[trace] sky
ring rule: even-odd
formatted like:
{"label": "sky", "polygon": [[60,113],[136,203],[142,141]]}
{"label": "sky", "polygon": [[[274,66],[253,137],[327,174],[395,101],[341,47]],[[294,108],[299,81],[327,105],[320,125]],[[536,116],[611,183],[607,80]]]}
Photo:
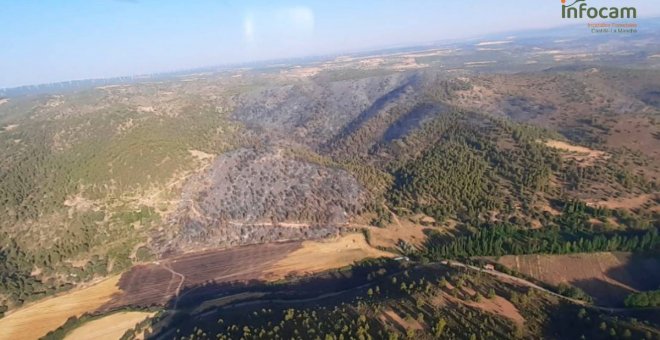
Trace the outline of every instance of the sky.
{"label": "sky", "polygon": [[[181,70],[199,67],[275,59],[332,54],[473,37],[490,33],[553,27],[576,23],[561,18],[561,0],[320,0],[316,1],[198,0],[178,1],[162,0],[0,0],[0,88],[71,80],[134,75]],[[660,16],[660,0],[589,0],[590,5],[599,7],[609,5],[636,6],[640,17]]]}

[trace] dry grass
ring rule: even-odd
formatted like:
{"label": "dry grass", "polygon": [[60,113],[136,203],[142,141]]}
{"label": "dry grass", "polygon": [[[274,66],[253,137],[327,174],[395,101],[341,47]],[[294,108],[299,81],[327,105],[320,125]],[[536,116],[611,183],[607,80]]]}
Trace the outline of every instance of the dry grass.
{"label": "dry grass", "polygon": [[393,323],[407,330],[410,329],[417,330],[421,330],[425,327],[421,324],[416,320],[412,319],[405,319],[400,316],[392,310],[386,310],[380,317],[381,321]]}
{"label": "dry grass", "polygon": [[608,279],[603,275],[607,269],[616,267],[622,265],[621,261],[610,253],[598,253],[596,254],[551,255],[525,255],[519,256],[509,255],[501,257],[498,262],[515,270],[530,276],[552,284],[568,283],[576,279],[591,279],[597,277],[602,277],[603,281]]}
{"label": "dry grass", "polygon": [[523,326],[525,320],[516,307],[509,301],[499,296],[495,296],[493,299],[484,298],[479,302],[466,302],[467,305],[473,306],[482,310],[493,314],[502,316],[506,317],[510,319],[519,326]]}
{"label": "dry grass", "polygon": [[323,70],[322,68],[318,67],[295,67],[289,70],[281,71],[281,75],[288,77],[295,78],[306,78],[311,77],[317,74]]}
{"label": "dry grass", "polygon": [[131,329],[138,323],[149,317],[153,316],[156,313],[142,312],[122,312],[112,314],[102,318],[88,322],[81,326],[75,329],[65,337],[65,340],[118,340],[127,330]]}
{"label": "dry grass", "polygon": [[[491,299],[485,297],[479,302],[460,299],[452,296],[446,292],[442,292],[441,294],[434,297],[430,302],[435,306],[447,306],[449,301],[470,306],[481,310],[490,313],[508,318],[521,328],[524,324],[525,320],[516,307],[509,300],[497,295]],[[470,288],[464,287],[461,289],[463,293],[469,296],[473,296],[477,293]],[[448,285],[447,290],[453,290],[454,286]]]}
{"label": "dry grass", "polygon": [[626,295],[637,290],[654,289],[660,281],[660,275],[655,273],[658,263],[657,259],[637,257],[627,253],[613,253],[605,252],[599,253],[560,255],[530,255],[516,256],[510,255],[499,258],[498,262],[518,272],[552,285],[567,283],[581,288],[590,295],[594,297],[599,304],[619,305]]}
{"label": "dry grass", "polygon": [[119,292],[118,284],[119,276],[115,276],[89,287],[75,290],[62,295],[46,299],[26,306],[13,312],[0,320],[0,339],[37,339],[60,326],[71,316],[79,316],[86,312],[94,311],[110,300],[113,295]]}
{"label": "dry grass", "polygon": [[12,131],[19,127],[19,124],[11,124],[6,126],[2,129],[5,131]]}
{"label": "dry grass", "polygon": [[544,144],[549,147],[563,151],[566,153],[562,156],[566,159],[572,159],[585,166],[592,165],[596,160],[601,159],[605,159],[609,157],[609,156],[606,152],[595,150],[580,146],[573,145],[562,141],[552,140],[547,140]]}
{"label": "dry grass", "polygon": [[[398,244],[399,240],[403,240],[412,245],[421,246],[426,239],[425,230],[431,228],[422,226],[413,222],[408,218],[400,218],[392,213],[392,223],[383,228],[367,225],[371,219],[375,218],[375,214],[365,214],[349,225],[352,227],[366,229],[370,231],[370,243],[373,247],[396,248]],[[433,218],[419,214],[412,217],[413,220],[423,219],[430,223],[434,222]],[[444,230],[453,229],[452,223],[447,223],[440,228],[434,229],[441,232]]]}
{"label": "dry grass", "polygon": [[188,150],[189,153],[195,158],[202,161],[215,159],[216,156],[212,154],[206,153],[202,151],[196,150]]}
{"label": "dry grass", "polygon": [[264,274],[265,279],[274,280],[283,278],[290,275],[302,275],[320,272],[329,269],[343,267],[365,258],[393,257],[393,254],[378,250],[368,245],[362,234],[351,234],[327,241],[306,241],[302,243],[302,247],[290,253],[286,257],[272,265]]}
{"label": "dry grass", "polygon": [[[590,205],[608,208],[609,209],[633,209],[638,208],[644,205],[650,201],[656,199],[657,197],[653,195],[649,194],[645,194],[634,197],[613,199],[605,201],[590,202]],[[656,205],[650,210],[656,211],[660,208]]]}
{"label": "dry grass", "polygon": [[[399,240],[403,240],[414,245],[421,245],[426,238],[424,231],[425,227],[410,224],[410,226],[390,225],[384,228],[372,227],[367,227],[371,234],[371,244],[376,247],[395,248]],[[408,224],[404,222],[403,224]]]}

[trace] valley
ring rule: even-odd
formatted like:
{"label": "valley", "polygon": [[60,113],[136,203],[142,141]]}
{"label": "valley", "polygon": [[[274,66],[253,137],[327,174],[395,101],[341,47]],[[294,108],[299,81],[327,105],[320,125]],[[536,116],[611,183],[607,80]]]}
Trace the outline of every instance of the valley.
{"label": "valley", "polygon": [[0,97],[0,339],[38,339],[115,338],[128,339],[345,338],[560,339],[609,337],[613,332],[625,338],[655,339],[659,337],[657,307],[647,297],[647,309],[628,306],[631,294],[658,291],[660,141],[658,94],[660,74],[658,35],[639,33],[621,55],[608,52],[623,48],[619,37],[560,39],[546,31],[536,37],[498,37],[246,67],[219,69],[87,87],[76,82],[69,91],[15,89]]}

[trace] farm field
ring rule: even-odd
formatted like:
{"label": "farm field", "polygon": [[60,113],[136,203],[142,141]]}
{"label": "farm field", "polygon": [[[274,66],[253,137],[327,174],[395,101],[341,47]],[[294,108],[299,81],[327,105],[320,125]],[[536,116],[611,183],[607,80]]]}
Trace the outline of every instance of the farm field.
{"label": "farm field", "polygon": [[95,285],[43,300],[20,309],[0,319],[0,339],[38,339],[63,324],[69,317],[82,315],[86,312],[94,311],[109,301],[119,290],[118,286],[119,276],[113,276]]}
{"label": "farm field", "polygon": [[218,283],[243,282],[255,280],[278,280],[293,274],[311,274],[334,268],[346,266],[368,257],[391,257],[392,254],[369,247],[362,234],[349,234],[332,240],[276,243],[239,247],[225,250],[219,250],[188,254],[177,257],[148,264],[135,266],[118,280],[121,291],[104,309],[109,309],[128,305],[145,306],[167,304],[169,300],[180,292],[211,282]]}
{"label": "farm field", "polygon": [[267,268],[286,256],[300,247],[300,242],[286,242],[240,247],[224,250],[207,251],[198,253],[193,253],[144,265],[138,265],[122,275],[119,284],[122,291],[106,308],[112,308],[130,305],[146,306],[153,305],[164,305],[181,290],[193,287],[208,282],[224,282],[245,281],[258,279]]}
{"label": "farm field", "polygon": [[88,322],[81,326],[75,329],[66,336],[64,340],[115,340],[120,338],[127,330],[131,329],[138,323],[146,318],[154,315],[156,313],[142,312],[121,312],[112,314],[99,319]]}
{"label": "farm field", "polygon": [[355,262],[367,258],[390,257],[394,256],[393,254],[375,249],[368,245],[362,234],[351,234],[327,241],[303,241],[302,247],[292,252],[269,268],[263,278],[271,280],[280,279],[292,274],[302,275],[315,273],[334,268],[342,267],[353,264]]}
{"label": "farm field", "polygon": [[656,289],[660,283],[660,274],[655,269],[659,264],[657,258],[636,256],[628,253],[617,253],[606,252],[602,253],[561,255],[542,255],[504,256],[498,259],[499,263],[520,273],[552,285],[566,283],[580,288],[593,297],[597,304],[613,306],[621,306],[623,300],[629,293],[640,290]]}
{"label": "farm field", "polygon": [[[332,240],[276,243],[240,247],[224,250],[209,251],[183,255],[178,257],[135,266],[120,276],[115,276],[92,286],[30,305],[15,312],[0,320],[0,327],[5,331],[0,335],[0,339],[15,339],[18,334],[26,338],[38,338],[59,327],[70,317],[93,311],[107,311],[129,305],[140,306],[165,305],[182,290],[192,288],[208,282],[239,282],[255,280],[279,280],[291,274],[311,274],[334,268],[346,266],[368,257],[390,257],[394,255],[372,248],[367,244],[362,234],[349,234]],[[113,314],[114,320],[110,317],[92,321],[84,326],[96,328],[107,323],[115,325],[106,333],[94,333],[94,338],[112,337],[126,330],[129,323],[137,319],[139,315],[135,314],[125,315]],[[81,331],[72,335],[66,339],[78,339],[75,334],[91,334]]]}

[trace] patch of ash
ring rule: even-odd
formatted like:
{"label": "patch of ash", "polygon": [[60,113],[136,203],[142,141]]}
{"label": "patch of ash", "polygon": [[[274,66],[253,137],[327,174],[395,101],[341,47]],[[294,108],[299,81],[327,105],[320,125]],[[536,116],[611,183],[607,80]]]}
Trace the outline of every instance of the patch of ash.
{"label": "patch of ash", "polygon": [[218,157],[208,170],[190,179],[183,189],[181,203],[177,211],[168,219],[175,233],[169,236],[163,234],[153,239],[161,252],[223,247],[290,240],[317,239],[338,234],[351,215],[361,212],[367,200],[367,193],[352,175],[343,170],[331,168],[287,158],[278,149],[270,148],[266,150],[241,149]]}

